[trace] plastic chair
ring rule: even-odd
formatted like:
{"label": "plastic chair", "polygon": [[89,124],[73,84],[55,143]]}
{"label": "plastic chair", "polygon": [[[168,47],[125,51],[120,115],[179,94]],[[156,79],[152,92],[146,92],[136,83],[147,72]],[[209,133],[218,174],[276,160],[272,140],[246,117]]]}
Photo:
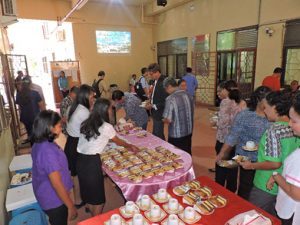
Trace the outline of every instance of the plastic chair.
{"label": "plastic chair", "polygon": [[12,219],[9,223],[9,225],[20,225],[24,224],[29,225],[48,225],[47,219],[46,221],[44,218],[44,214],[39,211],[35,210],[31,210],[20,214],[12,218]]}
{"label": "plastic chair", "polygon": [[47,219],[47,217],[43,210],[41,208],[39,204],[38,203],[34,203],[29,205],[13,210],[12,213],[12,218],[17,217],[20,215],[30,211],[35,211],[39,212],[42,218],[42,220],[46,223],[44,224],[48,224]]}

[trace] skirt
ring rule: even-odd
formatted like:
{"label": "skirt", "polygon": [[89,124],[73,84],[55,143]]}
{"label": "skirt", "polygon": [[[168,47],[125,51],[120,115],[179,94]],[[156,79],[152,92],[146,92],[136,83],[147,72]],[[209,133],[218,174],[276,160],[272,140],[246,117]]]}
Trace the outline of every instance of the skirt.
{"label": "skirt", "polygon": [[82,201],[88,204],[97,205],[104,204],[106,200],[105,197],[104,179],[101,162],[99,154],[95,155],[87,155],[78,153],[77,166],[77,172],[78,176],[81,195]]}
{"label": "skirt", "polygon": [[77,137],[73,137],[69,135],[67,138],[67,140],[64,151],[66,155],[68,162],[68,166],[71,173],[71,176],[77,176],[76,166],[77,162],[78,154],[77,149],[79,138]]}

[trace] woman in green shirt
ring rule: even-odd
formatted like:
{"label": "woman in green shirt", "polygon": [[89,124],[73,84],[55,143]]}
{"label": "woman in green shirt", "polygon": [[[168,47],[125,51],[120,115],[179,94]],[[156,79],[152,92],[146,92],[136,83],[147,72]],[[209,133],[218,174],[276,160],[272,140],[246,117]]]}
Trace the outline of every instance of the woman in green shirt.
{"label": "woman in green shirt", "polygon": [[276,216],[275,207],[276,198],[278,191],[278,186],[274,187],[271,191],[266,188],[267,181],[274,171],[281,173],[282,171],[282,164],[287,156],[299,147],[300,143],[300,139],[294,136],[292,129],[288,126],[289,119],[288,115],[292,100],[290,93],[277,91],[269,93],[263,101],[265,107],[264,111],[269,121],[274,122],[261,138],[258,151],[258,161],[254,163],[246,161],[247,162],[241,162],[241,166],[245,169],[249,169],[256,170],[254,181],[253,180],[254,186],[251,191],[249,201],[255,205]]}

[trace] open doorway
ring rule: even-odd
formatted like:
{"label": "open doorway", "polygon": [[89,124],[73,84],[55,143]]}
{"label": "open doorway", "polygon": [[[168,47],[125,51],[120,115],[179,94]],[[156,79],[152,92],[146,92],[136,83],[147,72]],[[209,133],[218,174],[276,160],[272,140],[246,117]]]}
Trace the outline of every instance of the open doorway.
{"label": "open doorway", "polygon": [[[47,106],[47,108],[55,110],[51,74],[50,65],[50,61],[67,61],[75,59],[74,44],[73,38],[72,23],[66,22],[58,27],[56,21],[34,20],[20,19],[18,23],[11,25],[8,29],[8,38],[9,38],[11,54],[18,55],[26,55],[28,71],[23,71],[23,73],[30,75],[33,82],[41,86],[43,90]],[[12,74],[13,78],[17,76],[17,68]]]}

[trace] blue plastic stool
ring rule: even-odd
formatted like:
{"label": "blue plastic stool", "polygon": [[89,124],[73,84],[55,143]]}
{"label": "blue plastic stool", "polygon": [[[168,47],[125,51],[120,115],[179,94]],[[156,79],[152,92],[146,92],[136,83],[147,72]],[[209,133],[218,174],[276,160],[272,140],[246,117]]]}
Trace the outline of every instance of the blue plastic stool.
{"label": "blue plastic stool", "polygon": [[31,225],[48,225],[47,221],[44,220],[43,215],[40,211],[35,210],[31,210],[26,212],[25,212],[14,217],[12,219],[9,223],[9,225],[24,225],[22,224]]}
{"label": "blue plastic stool", "polygon": [[47,216],[46,215],[38,203],[34,203],[29,205],[13,210],[12,213],[12,218],[16,217],[28,211],[38,211],[40,214],[42,218],[42,220],[46,223],[44,224],[48,224]]}
{"label": "blue plastic stool", "polygon": [[32,168],[25,168],[23,169],[17,170],[14,172],[19,173],[27,173],[32,171]]}

